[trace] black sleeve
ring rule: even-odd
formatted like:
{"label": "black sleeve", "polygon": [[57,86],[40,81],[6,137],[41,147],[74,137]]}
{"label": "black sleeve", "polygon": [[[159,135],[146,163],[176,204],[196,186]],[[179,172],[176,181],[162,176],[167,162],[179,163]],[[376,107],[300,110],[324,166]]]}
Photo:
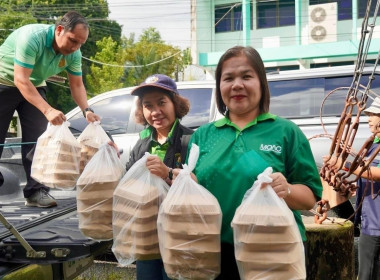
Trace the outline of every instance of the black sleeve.
{"label": "black sleeve", "polygon": [[[354,222],[354,218],[352,214],[354,213],[354,208],[350,200],[347,200],[347,201],[336,206],[330,209],[337,217],[346,219],[350,218],[351,221]],[[351,218],[349,217],[352,216]]]}
{"label": "black sleeve", "polygon": [[142,145],[142,141],[143,140],[139,139],[133,148],[130,154],[128,162],[126,165],[126,171],[128,171],[135,162],[141,158],[141,156],[140,149]]}

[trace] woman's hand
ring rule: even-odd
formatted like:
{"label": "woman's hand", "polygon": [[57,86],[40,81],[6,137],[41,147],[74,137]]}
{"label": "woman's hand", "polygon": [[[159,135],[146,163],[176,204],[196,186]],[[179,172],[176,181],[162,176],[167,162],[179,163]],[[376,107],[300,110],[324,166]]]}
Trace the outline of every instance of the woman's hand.
{"label": "woman's hand", "polygon": [[290,185],[287,181],[283,174],[279,172],[277,172],[270,175],[273,181],[270,183],[263,183],[261,186],[262,189],[268,185],[270,185],[273,187],[272,188],[280,198],[286,198],[290,193],[291,192]]}
{"label": "woman's hand", "polygon": [[[172,170],[173,174],[173,180],[171,181],[174,181],[179,174],[182,169],[178,168]],[[198,181],[196,175],[193,173],[190,174],[190,175],[193,180],[198,183]]]}
{"label": "woman's hand", "polygon": [[158,156],[152,155],[153,156],[149,156],[147,159],[146,165],[150,172],[155,175],[160,177],[165,180],[168,176],[169,172],[169,167],[166,166],[161,160]]}
{"label": "woman's hand", "polygon": [[315,197],[312,191],[308,186],[301,184],[291,184],[287,182],[287,180],[282,173],[277,172],[270,175],[273,181],[270,183],[263,183],[261,188],[267,187],[266,186],[270,185],[278,196],[279,197],[284,199],[290,209],[297,210],[307,210],[312,209],[316,202]]}
{"label": "woman's hand", "polygon": [[119,158],[120,158],[120,153],[118,147],[114,142],[110,141],[109,140],[108,145],[109,145],[115,149]]}

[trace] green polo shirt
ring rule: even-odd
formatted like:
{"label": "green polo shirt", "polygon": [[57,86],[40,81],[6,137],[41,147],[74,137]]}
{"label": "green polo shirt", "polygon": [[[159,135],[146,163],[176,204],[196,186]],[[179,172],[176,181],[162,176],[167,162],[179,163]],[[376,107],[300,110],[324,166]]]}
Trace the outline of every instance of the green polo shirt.
{"label": "green polo shirt", "polygon": [[[376,136],[375,137],[375,138],[373,142],[375,144],[380,143],[380,138]],[[380,168],[380,161],[379,159],[379,165],[378,163],[377,167]]]}
{"label": "green polo shirt", "polygon": [[154,139],[154,127],[150,126],[142,131],[140,133],[140,138],[143,139],[150,137],[151,145],[149,153],[156,155],[163,161],[164,161],[165,156],[168,149],[169,145],[171,145],[173,141],[172,137],[173,133],[174,130],[179,121],[180,120],[176,119],[168,135],[167,139],[165,143],[161,144]]}
{"label": "green polo shirt", "polygon": [[55,27],[54,25],[38,24],[28,24],[12,32],[0,47],[0,84],[10,86],[14,86],[14,64],[33,70],[30,77],[30,81],[36,86],[41,86],[45,85],[45,80],[49,77],[57,74],[65,70],[71,74],[80,76],[82,75],[81,64],[81,52],[78,50],[71,54],[64,56],[61,54],[56,54],[52,47]]}
{"label": "green polo shirt", "polygon": [[[233,243],[233,234],[231,224],[236,209],[241,203],[245,193],[252,186],[258,175],[271,165],[273,172],[282,172],[290,184],[304,184],[311,188],[318,200],[322,194],[322,189],[320,177],[307,139],[299,128],[293,122],[268,113],[260,115],[243,129],[240,129],[227,118],[202,126],[196,130],[190,141],[189,146],[193,143],[199,145],[199,157],[194,171],[200,184],[210,191],[219,201],[223,213],[221,239],[224,242]],[[303,240],[306,240],[305,230],[299,210],[293,212]]]}

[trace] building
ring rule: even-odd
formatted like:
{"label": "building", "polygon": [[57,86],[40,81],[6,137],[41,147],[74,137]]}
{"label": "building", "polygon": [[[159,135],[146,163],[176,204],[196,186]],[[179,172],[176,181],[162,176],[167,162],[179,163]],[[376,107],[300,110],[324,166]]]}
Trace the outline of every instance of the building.
{"label": "building", "polygon": [[[214,68],[223,52],[230,47],[237,45],[250,45],[257,49],[261,55],[268,71],[273,70],[284,70],[355,64],[359,48],[363,20],[366,14],[367,0],[342,0],[338,1],[318,0],[284,0],[280,1],[256,0],[243,0],[239,1],[227,0],[192,0],[192,55],[195,60],[194,63],[206,68]],[[367,36],[372,36],[367,58],[374,61],[378,55],[380,47],[380,25],[369,28]],[[374,25],[374,13],[377,0],[372,0],[368,23]]]}

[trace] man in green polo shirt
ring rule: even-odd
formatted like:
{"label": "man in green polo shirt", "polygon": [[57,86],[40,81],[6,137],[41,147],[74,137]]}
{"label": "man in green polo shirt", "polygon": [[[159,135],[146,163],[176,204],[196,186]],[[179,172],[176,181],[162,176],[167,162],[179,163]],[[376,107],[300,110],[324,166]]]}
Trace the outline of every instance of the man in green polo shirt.
{"label": "man in green polo shirt", "polygon": [[[53,108],[47,103],[46,94],[46,78],[67,70],[72,98],[83,111],[87,121],[93,122],[101,119],[88,106],[86,92],[82,78],[80,46],[86,42],[89,34],[89,27],[85,18],[76,12],[72,11],[65,14],[55,25],[37,24],[26,25],[12,32],[0,47],[0,144],[4,143],[7,131],[14,112],[17,111],[21,123],[23,143],[36,142],[38,138],[46,129],[48,122],[54,125],[61,125],[66,119],[65,115],[60,111]],[[48,194],[48,188],[34,180],[30,177],[31,163],[26,156],[34,145],[22,145],[22,160],[27,179],[27,183],[24,189],[24,194],[27,206],[48,207],[56,206],[57,204],[54,198]],[[4,147],[0,146],[0,156]]]}

